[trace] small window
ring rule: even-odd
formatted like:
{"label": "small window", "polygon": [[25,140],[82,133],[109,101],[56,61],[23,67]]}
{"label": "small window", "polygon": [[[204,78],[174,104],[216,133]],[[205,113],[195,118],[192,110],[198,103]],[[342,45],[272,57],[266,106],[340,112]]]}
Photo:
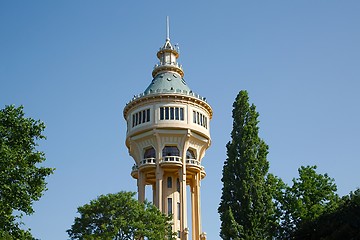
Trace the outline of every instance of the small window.
{"label": "small window", "polygon": [[184,109],[182,108],[180,108],[180,120],[183,121],[184,121]]}
{"label": "small window", "polygon": [[179,120],[179,108],[176,107],[175,110],[175,119],[178,120]]}
{"label": "small window", "polygon": [[181,212],[180,205],[181,207],[180,202],[178,202],[177,205],[177,216],[178,218],[176,219],[180,220],[181,216]]}
{"label": "small window", "polygon": [[165,63],[169,63],[170,61],[170,54],[165,54]]}
{"label": "small window", "polygon": [[168,198],[167,201],[168,199],[168,215],[169,215],[173,214],[172,207],[172,198]]}
{"label": "small window", "polygon": [[168,120],[169,118],[169,109],[167,106],[165,109],[165,119]]}
{"label": "small window", "polygon": [[180,182],[178,177],[176,182],[178,183],[176,183],[177,187],[177,191],[180,192]]}
{"label": "small window", "polygon": [[146,119],[146,112],[144,109],[142,112],[142,123],[145,123]]}
{"label": "small window", "polygon": [[164,120],[164,107],[161,107],[160,110],[160,120]]}
{"label": "small window", "polygon": [[146,121],[149,122],[150,122],[150,109],[147,109],[146,112],[146,118],[147,116]]}
{"label": "small window", "polygon": [[174,109],[172,106],[170,109],[170,120],[174,120]]}
{"label": "small window", "polygon": [[172,188],[172,177],[168,177],[167,180],[167,188]]}

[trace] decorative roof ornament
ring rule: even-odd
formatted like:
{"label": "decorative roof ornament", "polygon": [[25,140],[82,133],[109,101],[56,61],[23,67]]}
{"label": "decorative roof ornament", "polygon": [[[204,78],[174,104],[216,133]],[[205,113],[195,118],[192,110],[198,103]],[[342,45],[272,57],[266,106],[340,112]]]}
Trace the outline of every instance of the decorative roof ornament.
{"label": "decorative roof ornament", "polygon": [[151,76],[156,77],[159,73],[168,72],[173,72],[178,73],[181,77],[181,79],[184,75],[184,73],[182,69],[182,66],[178,64],[177,59],[179,57],[178,46],[173,47],[170,41],[170,33],[169,18],[167,15],[166,22],[166,37],[165,44],[161,47],[157,53],[157,56],[159,60],[159,63],[155,65],[154,69]]}
{"label": "decorative roof ornament", "polygon": [[167,19],[166,26],[166,41],[170,41],[170,31],[169,20],[169,16],[167,16],[166,21]]}

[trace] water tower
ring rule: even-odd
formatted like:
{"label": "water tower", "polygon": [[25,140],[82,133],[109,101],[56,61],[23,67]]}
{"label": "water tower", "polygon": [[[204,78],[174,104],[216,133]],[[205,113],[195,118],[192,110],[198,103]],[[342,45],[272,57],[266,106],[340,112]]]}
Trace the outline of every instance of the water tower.
{"label": "water tower", "polygon": [[[201,228],[200,182],[206,175],[202,160],[211,143],[210,132],[210,121],[212,117],[212,109],[205,99],[191,90],[184,79],[184,73],[182,67],[177,61],[179,54],[178,48],[171,44],[169,36],[169,25],[167,20],[167,31],[165,43],[157,53],[158,62],[152,72],[153,79],[143,93],[134,96],[125,107],[123,113],[127,124],[126,145],[135,162],[130,175],[137,180],[138,194],[138,201],[145,201],[145,187],[152,187],[153,202],[162,212],[173,216],[173,229],[177,234],[177,239],[187,240],[190,234],[193,240],[206,240],[206,235]],[[187,206],[191,207],[191,234],[189,232]],[[187,203],[187,186],[189,190],[191,202]]]}

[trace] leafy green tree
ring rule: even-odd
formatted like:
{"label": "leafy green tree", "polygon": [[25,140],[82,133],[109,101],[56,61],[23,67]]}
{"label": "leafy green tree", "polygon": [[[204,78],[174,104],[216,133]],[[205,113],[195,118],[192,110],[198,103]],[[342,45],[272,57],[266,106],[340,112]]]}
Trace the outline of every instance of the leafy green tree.
{"label": "leafy green tree", "polygon": [[284,238],[288,238],[294,234],[297,230],[308,223],[316,220],[320,216],[326,212],[332,212],[337,206],[339,198],[336,192],[337,188],[334,179],[330,178],[327,174],[318,174],[316,171],[316,166],[303,166],[298,169],[299,174],[299,178],[294,178],[292,187],[287,187],[282,200],[281,199],[283,212],[282,227],[283,231],[282,236]]}
{"label": "leafy green tree", "polygon": [[34,212],[32,205],[34,201],[38,201],[46,189],[46,185],[45,178],[54,172],[52,168],[40,167],[36,165],[46,160],[44,153],[36,149],[38,140],[46,138],[42,133],[46,125],[40,121],[24,117],[23,107],[6,106],[5,108],[0,110],[0,239],[32,239],[30,231],[21,229],[21,218],[23,214],[29,215]]}
{"label": "leafy green tree", "polygon": [[220,235],[222,239],[271,239],[275,234],[277,223],[277,211],[275,202],[273,200],[274,191],[278,188],[272,184],[278,182],[274,176],[268,174],[269,166],[269,162],[267,161],[268,147],[264,141],[258,137],[259,128],[258,113],[254,104],[250,105],[247,91],[240,91],[235,100],[232,113],[233,121],[233,129],[231,133],[231,141],[227,143],[227,158],[224,163],[222,180],[223,184],[221,201],[218,210],[221,221],[221,230]]}
{"label": "leafy green tree", "polygon": [[133,198],[136,193],[130,192],[121,192],[114,194],[101,195],[96,199],[85,205],[78,208],[78,212],[81,217],[76,217],[73,225],[67,231],[71,239],[102,240],[134,240],[147,239],[151,240],[168,239],[172,239],[171,224],[171,217],[163,214],[153,205],[147,202],[141,203]]}
{"label": "leafy green tree", "polygon": [[313,221],[307,223],[303,225],[296,231],[294,235],[294,239],[322,239],[326,240],[341,239],[360,239],[360,189],[357,189],[355,192],[351,192],[349,195],[345,196],[341,199],[338,207],[333,211],[325,212],[319,217]]}

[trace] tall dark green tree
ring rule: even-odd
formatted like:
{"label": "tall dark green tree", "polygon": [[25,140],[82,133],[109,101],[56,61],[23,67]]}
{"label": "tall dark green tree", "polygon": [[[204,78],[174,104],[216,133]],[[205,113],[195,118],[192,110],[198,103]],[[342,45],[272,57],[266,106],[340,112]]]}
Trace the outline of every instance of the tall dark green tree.
{"label": "tall dark green tree", "polygon": [[42,133],[45,127],[44,122],[24,117],[23,107],[6,106],[5,108],[0,110],[0,239],[32,239],[30,232],[21,228],[21,216],[24,214],[31,215],[34,211],[32,206],[35,201],[39,200],[46,188],[45,178],[49,175],[53,173],[53,169],[39,166],[36,165],[45,161],[44,152],[36,150],[38,140],[46,138]]}
{"label": "tall dark green tree", "polygon": [[273,194],[275,181],[275,177],[268,174],[269,164],[267,160],[268,148],[267,144],[259,137],[258,117],[259,115],[254,104],[250,105],[247,91],[240,91],[235,100],[232,113],[233,121],[233,129],[231,133],[231,141],[227,143],[227,158],[224,163],[222,180],[223,184],[221,201],[218,210],[221,221],[221,230],[220,235],[222,239],[271,239],[275,234],[277,222],[276,221],[276,207],[273,201]]}

